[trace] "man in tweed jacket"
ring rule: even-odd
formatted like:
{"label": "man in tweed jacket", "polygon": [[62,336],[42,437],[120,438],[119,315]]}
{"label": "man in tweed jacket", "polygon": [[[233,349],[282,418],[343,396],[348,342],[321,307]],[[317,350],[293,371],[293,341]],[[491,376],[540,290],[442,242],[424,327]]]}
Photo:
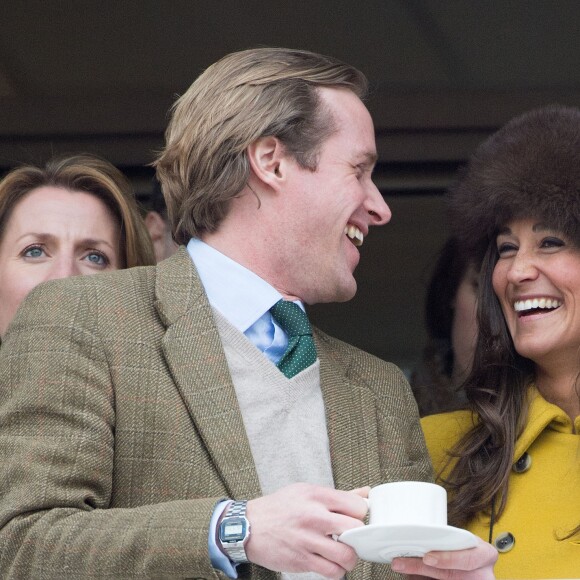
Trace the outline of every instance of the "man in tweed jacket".
{"label": "man in tweed jacket", "polygon": [[[314,330],[318,360],[294,378],[286,379],[275,366],[275,343],[288,341],[266,311],[253,313],[256,324],[245,329],[224,305],[223,292],[254,304],[244,280],[269,295],[303,303],[349,300],[357,288],[352,274],[359,260],[358,248],[370,226],[387,223],[391,213],[370,178],[376,156],[372,120],[361,101],[366,84],[360,72],[333,59],[301,51],[262,49],[232,54],[208,69],[178,101],[166,136],[167,146],[156,163],[177,242],[188,246],[157,266],[39,285],[21,308],[3,342],[0,358],[0,578],[219,578],[231,577],[274,578],[276,573],[311,572],[334,578],[396,578],[389,566],[358,562],[352,548],[332,538],[364,523],[366,486],[394,480],[430,480],[431,472],[410,390],[397,368]],[[216,539],[216,528],[230,507],[230,500],[245,500],[250,531],[240,557],[233,557]],[[304,387],[313,404],[282,398]],[[269,397],[277,412],[259,405]],[[221,279],[222,264],[233,278]],[[270,381],[282,390],[269,393]]]}

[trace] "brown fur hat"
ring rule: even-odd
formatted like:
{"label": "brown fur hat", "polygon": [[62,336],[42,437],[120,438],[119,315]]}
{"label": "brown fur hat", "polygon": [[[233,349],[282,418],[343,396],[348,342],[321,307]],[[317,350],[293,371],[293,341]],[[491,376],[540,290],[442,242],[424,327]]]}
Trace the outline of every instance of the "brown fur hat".
{"label": "brown fur hat", "polygon": [[498,229],[514,218],[539,218],[547,225],[563,233],[580,247],[580,109],[554,105],[530,111],[513,119],[480,145],[460,176],[460,181],[449,191],[448,204],[451,228],[466,248],[477,260],[481,259],[490,241],[495,239]]}

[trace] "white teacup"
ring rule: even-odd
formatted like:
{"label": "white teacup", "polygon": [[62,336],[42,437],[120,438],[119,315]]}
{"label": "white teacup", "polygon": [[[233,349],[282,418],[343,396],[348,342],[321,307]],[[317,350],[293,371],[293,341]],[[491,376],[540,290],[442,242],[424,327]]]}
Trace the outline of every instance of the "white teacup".
{"label": "white teacup", "polygon": [[369,525],[346,530],[338,539],[353,547],[361,559],[372,562],[389,563],[396,557],[422,557],[428,552],[467,549],[477,545],[478,539],[470,532],[447,525],[446,491],[441,486],[423,482],[396,482],[379,485],[371,489],[367,501],[369,508]]}
{"label": "white teacup", "polygon": [[375,525],[390,526],[403,525],[407,526],[412,525],[447,526],[447,497],[446,490],[442,487],[432,483],[409,481],[382,484],[375,487],[370,490],[367,502],[369,506],[369,525]]}

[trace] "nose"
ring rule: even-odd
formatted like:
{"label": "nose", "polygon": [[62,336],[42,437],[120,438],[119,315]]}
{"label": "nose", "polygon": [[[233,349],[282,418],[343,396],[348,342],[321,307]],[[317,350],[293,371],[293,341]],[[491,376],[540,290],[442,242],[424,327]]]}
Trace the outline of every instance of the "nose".
{"label": "nose", "polygon": [[517,284],[527,281],[536,279],[538,275],[538,270],[532,258],[529,254],[519,251],[518,251],[512,259],[507,272],[507,278],[510,283]]}
{"label": "nose", "polygon": [[46,278],[46,280],[55,280],[75,276],[81,273],[79,268],[78,261],[71,257],[64,257],[55,261]]}
{"label": "nose", "polygon": [[370,225],[383,225],[389,222],[392,216],[391,210],[385,201],[382,195],[374,183],[372,183],[365,201],[364,206],[370,218]]}

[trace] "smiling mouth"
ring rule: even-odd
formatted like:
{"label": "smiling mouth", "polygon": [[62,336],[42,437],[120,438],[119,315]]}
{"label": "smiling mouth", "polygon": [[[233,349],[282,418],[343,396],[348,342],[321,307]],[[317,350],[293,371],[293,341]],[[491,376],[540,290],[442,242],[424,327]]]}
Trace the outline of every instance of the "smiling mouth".
{"label": "smiling mouth", "polygon": [[358,227],[351,224],[349,224],[344,228],[344,233],[350,240],[354,245],[358,247],[362,246],[364,239],[364,235]]}
{"label": "smiling mouth", "polygon": [[562,303],[560,300],[552,298],[536,298],[532,299],[514,301],[514,309],[520,317],[539,313],[552,311],[560,307]]}

